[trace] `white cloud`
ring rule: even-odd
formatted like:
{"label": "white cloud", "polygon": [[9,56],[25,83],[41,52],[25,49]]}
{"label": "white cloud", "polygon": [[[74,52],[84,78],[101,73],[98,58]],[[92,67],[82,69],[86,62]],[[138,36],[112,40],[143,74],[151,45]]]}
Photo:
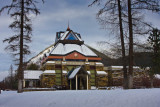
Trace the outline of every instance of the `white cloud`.
{"label": "white cloud", "polygon": [[153,26],[159,29],[160,29],[160,14],[152,13],[153,12],[148,12],[144,15],[146,16],[145,19],[147,22],[151,22]]}
{"label": "white cloud", "polygon": [[10,15],[4,15],[0,16],[1,21],[0,19],[0,28],[1,30],[5,28],[3,27],[8,27],[8,26],[13,20],[8,16]]}
{"label": "white cloud", "polygon": [[[58,1],[60,0],[48,0],[50,1],[45,1],[47,2],[43,4],[39,2],[38,9],[40,6],[40,10],[41,14],[35,17],[33,14],[29,16],[34,18],[33,19],[33,35],[32,40],[34,41],[30,44],[32,53],[33,54],[28,57],[31,57],[44,49],[54,43],[56,32],[66,30],[68,21],[69,19],[70,24],[70,28],[74,31],[80,33],[86,44],[90,45],[96,48],[97,49],[101,49],[97,46],[96,42],[98,41],[102,41],[107,40],[105,41],[110,41],[114,40],[112,34],[108,34],[107,31],[101,30],[100,31],[100,26],[97,22],[96,17],[96,13],[98,10],[97,6],[89,7],[88,8],[89,1],[84,0],[80,1],[69,0],[69,1],[64,0]],[[14,31],[13,33],[8,27],[12,20],[8,16],[3,14],[0,18],[0,52],[1,54],[0,59],[4,60],[2,61],[0,63],[1,66],[5,65],[4,69],[0,68],[0,71],[4,71],[5,68],[6,70],[10,67],[6,67],[7,64],[9,66],[11,62],[11,58],[9,58],[9,55],[4,55],[9,53],[3,50],[6,45],[1,41],[5,38],[9,36],[7,35],[13,35]],[[160,15],[156,15],[151,13],[147,13],[146,18],[147,21],[151,21],[156,27],[160,28],[160,23],[159,18],[160,20]]]}
{"label": "white cloud", "polygon": [[9,75],[9,71],[2,71],[4,72],[0,72],[0,82],[4,80],[6,76],[7,77]]}

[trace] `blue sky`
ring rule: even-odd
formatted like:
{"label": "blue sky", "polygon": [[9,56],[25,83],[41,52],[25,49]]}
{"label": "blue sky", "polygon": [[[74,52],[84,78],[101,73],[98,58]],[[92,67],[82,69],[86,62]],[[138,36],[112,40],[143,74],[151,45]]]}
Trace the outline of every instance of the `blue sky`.
{"label": "blue sky", "polygon": [[[71,29],[76,32],[80,33],[82,37],[86,44],[94,46],[96,46],[96,42],[99,41],[104,40],[105,36],[107,33],[107,31],[102,30],[96,19],[96,11],[98,10],[96,6],[90,7],[88,7],[92,0],[46,0],[45,4],[40,3],[36,6],[40,9],[41,14],[37,16],[32,16],[33,28],[33,30],[32,43],[30,43],[30,47],[32,54],[27,57],[27,59],[28,59],[37,54],[44,49],[54,43],[55,39],[56,32],[61,31],[65,31],[67,28],[68,24],[68,20],[69,20],[69,24]],[[0,51],[0,60],[1,58],[0,65],[0,71],[7,71],[9,68],[10,64],[14,64],[15,63],[11,60],[13,59],[9,52],[4,51],[4,49],[7,44],[3,43],[2,40],[14,34],[12,30],[8,28],[8,26],[12,21],[6,13],[6,11],[1,14],[0,19],[0,37],[1,35],[0,42],[0,46],[1,44]],[[8,3],[9,0],[1,1],[0,7],[1,7]]]}
{"label": "blue sky", "polygon": [[[56,32],[61,31],[65,31],[67,28],[68,21],[69,19],[70,27],[72,30],[81,34],[82,38],[85,42],[85,43],[94,47],[98,48],[96,42],[101,41],[111,41],[113,38],[112,34],[108,33],[109,31],[101,29],[101,27],[98,23],[96,19],[96,14],[98,10],[97,6],[88,7],[88,5],[94,0],[46,0],[45,4],[40,3],[36,6],[40,9],[41,14],[37,16],[36,17],[31,15],[33,23],[32,22],[33,30],[32,43],[30,43],[30,50],[33,53],[26,58],[28,59],[37,54],[44,49],[54,43],[55,39]],[[9,52],[4,51],[6,44],[3,43],[2,40],[14,34],[12,30],[8,28],[8,26],[12,21],[6,13],[6,10],[0,17],[0,60],[1,58],[0,65],[0,72],[3,71],[7,71],[9,68],[10,64],[14,64],[15,63],[11,60],[13,59],[9,53]],[[160,15],[156,15],[151,13],[147,13],[146,16],[146,20],[148,20],[152,21],[155,26],[159,28],[160,24]],[[6,4],[8,4],[10,0],[1,0],[0,7],[0,8]]]}

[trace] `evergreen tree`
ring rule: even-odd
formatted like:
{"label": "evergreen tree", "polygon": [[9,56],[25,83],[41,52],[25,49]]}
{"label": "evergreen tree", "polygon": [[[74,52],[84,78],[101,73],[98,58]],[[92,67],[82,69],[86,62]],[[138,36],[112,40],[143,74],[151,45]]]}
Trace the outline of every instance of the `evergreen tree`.
{"label": "evergreen tree", "polygon": [[23,78],[24,64],[24,55],[26,55],[30,54],[29,45],[28,47],[27,43],[31,42],[32,27],[31,26],[31,20],[29,16],[32,13],[36,15],[40,14],[39,10],[37,9],[36,4],[39,3],[35,0],[12,0],[11,4],[3,7],[1,8],[0,13],[2,13],[6,8],[8,11],[9,16],[15,20],[9,25],[9,28],[13,29],[16,33],[16,34],[4,40],[3,42],[7,42],[8,44],[8,46],[4,49],[10,50],[15,57],[15,61],[17,61],[18,69],[18,93],[21,93],[22,91],[23,85],[22,87],[23,82]]}
{"label": "evergreen tree", "polygon": [[39,66],[33,63],[29,64],[31,65],[28,65],[26,69],[29,70],[38,70],[39,68]]}
{"label": "evergreen tree", "polygon": [[155,74],[160,74],[160,30],[156,29],[153,29],[153,30],[148,39],[149,43],[152,45],[153,49],[151,50],[153,50],[152,61],[152,65],[150,67],[150,72],[149,73],[151,81],[151,87],[153,87],[153,79]]}
{"label": "evergreen tree", "polygon": [[13,68],[12,63],[10,67],[9,77],[10,81],[9,80],[10,85],[10,89],[13,89],[13,83],[14,79]]}

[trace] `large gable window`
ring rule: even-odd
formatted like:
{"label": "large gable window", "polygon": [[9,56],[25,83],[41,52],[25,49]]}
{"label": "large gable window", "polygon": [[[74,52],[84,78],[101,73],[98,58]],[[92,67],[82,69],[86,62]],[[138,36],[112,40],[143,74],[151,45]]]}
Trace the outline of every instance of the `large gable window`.
{"label": "large gable window", "polygon": [[71,33],[69,33],[67,37],[64,39],[71,40],[77,40],[77,38]]}

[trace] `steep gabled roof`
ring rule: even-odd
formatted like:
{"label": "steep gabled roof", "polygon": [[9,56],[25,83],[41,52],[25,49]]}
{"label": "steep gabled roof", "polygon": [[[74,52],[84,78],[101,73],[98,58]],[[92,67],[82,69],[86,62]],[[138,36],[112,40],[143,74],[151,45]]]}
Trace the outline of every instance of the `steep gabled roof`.
{"label": "steep gabled roof", "polygon": [[[47,48],[36,56],[31,59],[30,59],[29,63],[35,63],[39,65],[43,63],[49,56],[64,56],[71,53],[76,52],[80,53],[80,54],[88,59],[93,60],[100,60],[102,59],[97,59],[98,57],[92,50],[88,48],[89,47],[85,45],[83,40],[82,39],[80,34],[76,32],[74,32],[70,29],[67,29],[67,31],[62,31],[56,32],[56,36],[55,43],[49,47]],[[94,57],[96,59],[90,59],[90,57]]]}
{"label": "steep gabled roof", "polygon": [[[81,69],[84,69],[82,68],[84,67],[80,66],[74,69],[74,70],[69,72],[68,74],[68,78],[71,79],[73,79]],[[83,70],[83,73],[87,73],[85,74],[90,75],[90,73],[86,71]]]}
{"label": "steep gabled roof", "polygon": [[45,49],[35,56],[31,58],[28,62],[28,64],[32,64],[33,63],[39,65],[40,65],[42,60],[44,56],[44,55],[48,56],[50,52],[54,47],[55,44],[53,44],[51,45]]}
{"label": "steep gabled roof", "polygon": [[78,67],[72,71],[73,72],[69,75],[69,79],[70,79],[74,78],[77,73],[78,73],[82,66],[80,66]]}
{"label": "steep gabled roof", "polygon": [[55,55],[66,55],[66,54],[71,52],[76,51],[86,56],[98,56],[86,46],[83,44],[84,45],[70,44],[66,44],[58,43],[53,49],[50,54]]}

